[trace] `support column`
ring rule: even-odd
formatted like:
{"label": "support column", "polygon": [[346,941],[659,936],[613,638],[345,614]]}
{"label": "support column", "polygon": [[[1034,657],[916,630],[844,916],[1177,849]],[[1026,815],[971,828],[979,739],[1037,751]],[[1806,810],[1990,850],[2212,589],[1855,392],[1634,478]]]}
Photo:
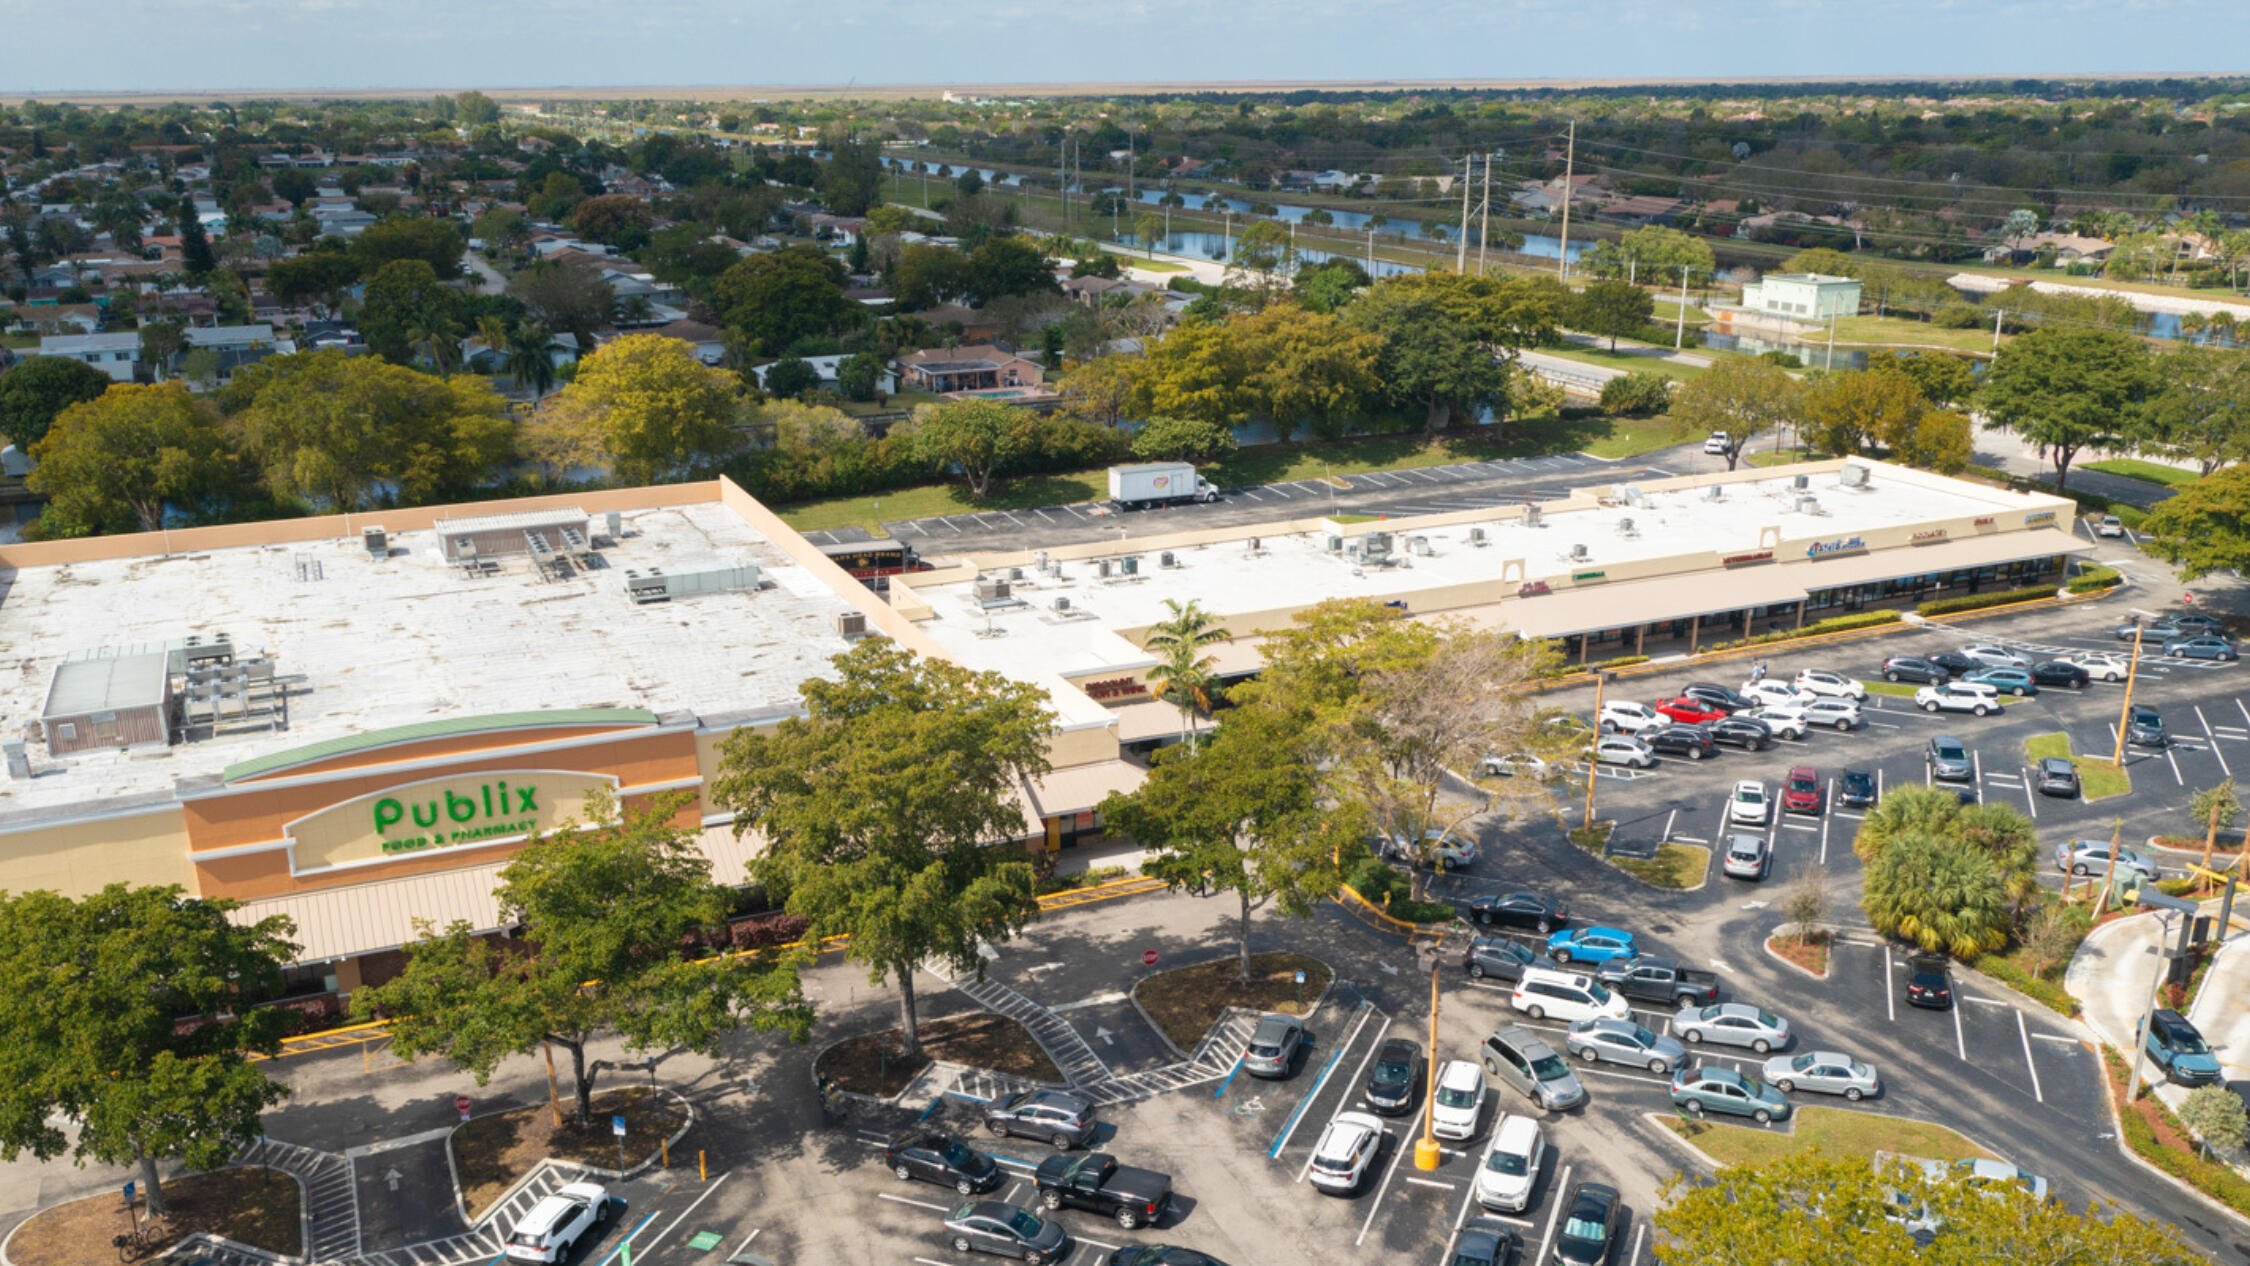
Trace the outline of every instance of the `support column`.
{"label": "support column", "polygon": [[1700,616],[1699,614],[1691,618],[1690,639],[1690,655],[1696,654],[1699,646]]}
{"label": "support column", "polygon": [[1645,636],[1647,624],[1636,626],[1635,634],[1634,655],[1641,655],[1645,653]]}
{"label": "support column", "polygon": [[1592,634],[1583,632],[1580,636],[1580,642],[1578,660],[1579,665],[1582,666],[1587,662]]}
{"label": "support column", "polygon": [[1796,605],[1796,613],[1795,628],[1800,630],[1804,627],[1806,611],[1809,604],[1809,599],[1799,601]]}

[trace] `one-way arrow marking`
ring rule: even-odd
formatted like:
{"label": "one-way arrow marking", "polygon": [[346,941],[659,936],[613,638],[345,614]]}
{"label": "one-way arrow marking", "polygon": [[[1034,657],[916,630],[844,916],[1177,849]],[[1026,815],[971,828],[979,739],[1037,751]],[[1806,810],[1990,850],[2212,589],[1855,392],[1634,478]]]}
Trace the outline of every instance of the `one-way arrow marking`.
{"label": "one-way arrow marking", "polygon": [[1112,1032],[1103,1027],[1097,1026],[1094,1036],[1106,1045],[1114,1045]]}
{"label": "one-way arrow marking", "polygon": [[403,1174],[394,1166],[387,1170],[383,1176],[389,1190],[393,1192],[398,1191]]}

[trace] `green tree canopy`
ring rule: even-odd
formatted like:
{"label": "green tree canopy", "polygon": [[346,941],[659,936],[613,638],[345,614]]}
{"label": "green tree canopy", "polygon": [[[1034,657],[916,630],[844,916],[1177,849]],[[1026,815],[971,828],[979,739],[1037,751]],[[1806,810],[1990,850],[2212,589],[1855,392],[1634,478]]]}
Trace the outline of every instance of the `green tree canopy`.
{"label": "green tree canopy", "polygon": [[735,376],[700,363],[687,343],[651,333],[620,336],[581,361],[573,381],[552,401],[534,442],[558,465],[601,460],[628,484],[645,484],[701,467],[734,448]]}
{"label": "green tree canopy", "polygon": [[1908,832],[1892,837],[1866,869],[1862,906],[1876,932],[1914,942],[1926,950],[1941,951],[1966,959],[2002,948],[2008,940],[2012,901],[2000,864],[1980,850],[1924,832]]}
{"label": "green tree canopy", "polygon": [[724,272],[713,285],[713,302],[729,325],[742,331],[761,349],[775,355],[803,338],[829,334],[843,328],[860,313],[842,294],[846,278],[842,265],[817,249],[805,246],[789,246],[770,253],[747,256]]}
{"label": "green tree canopy", "polygon": [[1571,324],[1588,333],[1609,338],[1611,351],[1615,351],[1618,337],[1635,333],[1649,325],[1653,312],[1653,300],[1648,291],[1640,286],[1623,280],[1595,280],[1586,284],[1570,307],[1567,318]]}
{"label": "green tree canopy", "polygon": [[395,364],[408,364],[415,357],[417,342],[424,342],[434,333],[457,332],[461,295],[438,280],[436,273],[426,261],[414,257],[385,264],[368,279],[358,322],[371,350]]}
{"label": "green tree canopy", "polygon": [[911,444],[920,459],[941,470],[951,466],[959,469],[973,500],[981,502],[988,494],[995,475],[1024,449],[1029,440],[1028,416],[1013,406],[993,400],[970,399],[918,406],[910,425]]}
{"label": "green tree canopy", "polygon": [[852,217],[864,215],[882,200],[882,171],[879,145],[873,140],[854,134],[829,139],[830,158],[821,168],[820,193],[823,205],[833,215]]}
{"label": "green tree canopy", "polygon": [[904,1053],[919,1053],[914,973],[926,963],[939,963],[958,973],[982,971],[977,944],[1014,935],[1035,912],[1032,865],[1018,839],[1025,827],[1017,796],[1024,782],[1047,772],[1046,739],[1053,720],[1038,686],[910,652],[886,639],[869,637],[834,659],[835,676],[802,683],[805,713],[771,730],[739,729],[726,740],[711,798],[736,814],[737,830],[760,832],[767,849],[751,863],[754,877],[808,923],[808,938],[847,934],[846,956],[868,967],[871,980],[898,986]]}
{"label": "green tree canopy", "polygon": [[360,278],[360,260],[348,251],[315,249],[298,256],[277,260],[268,266],[266,284],[272,295],[286,303],[298,303],[318,299],[332,306],[338,303],[343,292]]}
{"label": "green tree canopy", "polygon": [[1131,453],[1139,461],[1187,460],[1200,463],[1216,460],[1237,451],[1237,442],[1232,430],[1220,424],[1197,419],[1152,417],[1133,436]]}
{"label": "green tree canopy", "polygon": [[187,502],[209,491],[222,470],[224,445],[206,407],[177,382],[157,385],[113,384],[102,396],[66,407],[31,452],[39,466],[27,477],[27,487],[49,498],[49,507],[32,526],[36,535],[56,537],[163,528],[166,504]]}
{"label": "green tree canopy", "polygon": [[1802,393],[1801,433],[1816,449],[1848,457],[1878,442],[1895,451],[1914,446],[1923,415],[1930,407],[1917,381],[1902,373],[1874,369],[1834,371],[1808,382]]}
{"label": "green tree canopy", "polygon": [[460,276],[464,241],[458,229],[448,220],[424,217],[392,216],[369,226],[353,241],[351,249],[363,275],[373,276],[393,261],[415,259],[427,263],[437,278],[448,279]]}
{"label": "green tree canopy", "polygon": [[2143,523],[2143,550],[2177,566],[2183,579],[2195,579],[2216,571],[2236,571],[2250,566],[2250,466],[2231,466],[2191,483],[2159,503]]}
{"label": "green tree canopy", "polygon": [[2187,344],[2157,355],[2153,369],[2157,385],[2144,411],[2128,431],[2143,448],[2162,456],[2196,463],[2199,473],[2207,476],[2220,467],[2250,459],[2250,354],[2235,350]]}
{"label": "green tree canopy", "polygon": [[1963,357],[1931,352],[1908,354],[1890,351],[1878,351],[1869,354],[1867,367],[1870,371],[1899,373],[1914,381],[1927,401],[1933,406],[1950,408],[1964,404],[1974,395],[1976,379],[1971,360]]}
{"label": "green tree canopy", "polygon": [[2065,486],[2071,463],[2082,449],[2115,446],[2155,387],[2147,344],[2131,334],[2107,330],[2056,326],[2035,329],[2004,345],[1978,393],[1978,404],[1992,428],[2010,430],[2027,442],[2045,447],[2054,466],[2058,490]]}
{"label": "green tree canopy", "polygon": [[965,279],[967,292],[980,303],[989,303],[1008,296],[1052,292],[1057,288],[1053,273],[1055,262],[1047,257],[1033,238],[1011,234],[995,237],[978,246],[969,254]]}
{"label": "green tree canopy", "polygon": [[1453,316],[1441,294],[1383,283],[1369,288],[1345,310],[1344,321],[1383,340],[1378,373],[1387,393],[1400,407],[1420,407],[1429,433],[1436,434],[1451,425],[1457,413],[1473,418],[1485,408],[1505,414],[1509,381],[1504,364],[1479,340],[1479,329]]}
{"label": "green tree canopy", "polygon": [[99,398],[113,383],[101,370],[72,358],[53,356],[35,356],[24,359],[0,375],[0,442],[10,442],[26,454],[46,434],[56,417],[69,406]]}
{"label": "green tree canopy", "polygon": [[1760,358],[1730,356],[1718,358],[1704,374],[1682,383],[1674,393],[1671,412],[1676,423],[1690,431],[1724,432],[1730,438],[1726,455],[1729,470],[1735,469],[1751,437],[1764,430],[1789,424],[1796,420],[1800,385],[1778,366]]}
{"label": "green tree canopy", "polygon": [[218,1168],[262,1134],[261,1113],[288,1094],[249,1058],[277,1051],[286,1015],[254,1004],[280,996],[283,967],[295,954],[290,920],[276,915],[243,927],[227,916],[237,903],[190,898],[178,886],[130,888],[116,883],[78,901],[46,891],[0,896],[0,970],[16,987],[0,992],[0,1154],[136,1165],[152,1212],[165,1207],[157,1161],[174,1158],[199,1171]]}
{"label": "green tree canopy", "polygon": [[495,894],[508,921],[523,928],[513,940],[475,936],[464,920],[439,931],[424,924],[399,977],[351,996],[355,1016],[389,1018],[393,1051],[405,1058],[441,1055],[485,1083],[504,1058],[552,1043],[570,1052],[577,1117],[588,1121],[594,1082],[605,1064],[587,1059],[587,1044],[601,1033],[615,1033],[632,1052],[684,1049],[712,1054],[720,1037],[745,1025],[803,1039],[812,1017],[799,989],[798,960],[777,952],[691,959],[682,948],[723,935],[731,899],[698,848],[685,797],[675,794],[620,809],[604,797],[588,801],[588,823],[568,823],[536,838],[502,868]]}
{"label": "green tree canopy", "polygon": [[593,333],[609,321],[615,297],[614,288],[590,270],[550,260],[536,262],[516,272],[508,281],[507,292],[552,332],[573,335],[581,349],[591,346]]}
{"label": "green tree canopy", "polygon": [[279,499],[346,513],[381,505],[389,488],[399,504],[423,504],[462,496],[493,478],[514,455],[514,429],[498,396],[479,378],[440,379],[376,359],[329,350],[267,359],[239,373],[223,399],[240,407],[231,420],[244,455],[257,466],[268,491]]}

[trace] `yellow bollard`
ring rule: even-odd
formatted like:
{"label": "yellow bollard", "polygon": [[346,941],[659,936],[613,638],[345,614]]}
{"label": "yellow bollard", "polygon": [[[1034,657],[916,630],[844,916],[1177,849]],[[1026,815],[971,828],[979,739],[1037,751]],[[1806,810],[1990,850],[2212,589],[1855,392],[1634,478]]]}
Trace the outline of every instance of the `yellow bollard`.
{"label": "yellow bollard", "polygon": [[667,1170],[669,1169],[668,1148],[668,1138],[660,1139],[660,1161],[661,1167]]}
{"label": "yellow bollard", "polygon": [[698,1155],[699,1181],[708,1181],[706,1152],[699,1148]]}

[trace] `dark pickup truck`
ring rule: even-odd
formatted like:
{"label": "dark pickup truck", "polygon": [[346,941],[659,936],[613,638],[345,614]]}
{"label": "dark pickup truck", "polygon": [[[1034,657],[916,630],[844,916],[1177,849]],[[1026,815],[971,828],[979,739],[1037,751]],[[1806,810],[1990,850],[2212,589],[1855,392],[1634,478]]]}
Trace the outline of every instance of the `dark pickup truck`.
{"label": "dark pickup truck", "polygon": [[1608,988],[1633,1000],[1669,1004],[1673,1006],[1714,1003],[1718,995],[1718,978],[1713,972],[1685,967],[1671,960],[1643,955],[1628,959],[1614,959],[1601,965],[1597,973],[1598,980]]}
{"label": "dark pickup truck", "polygon": [[1153,1224],[1160,1219],[1171,1197],[1171,1178],[1155,1171],[1120,1166],[1110,1154],[1093,1152],[1075,1155],[1057,1154],[1042,1161],[1034,1176],[1044,1206],[1050,1210],[1068,1206],[1094,1211],[1115,1220],[1125,1230]]}

